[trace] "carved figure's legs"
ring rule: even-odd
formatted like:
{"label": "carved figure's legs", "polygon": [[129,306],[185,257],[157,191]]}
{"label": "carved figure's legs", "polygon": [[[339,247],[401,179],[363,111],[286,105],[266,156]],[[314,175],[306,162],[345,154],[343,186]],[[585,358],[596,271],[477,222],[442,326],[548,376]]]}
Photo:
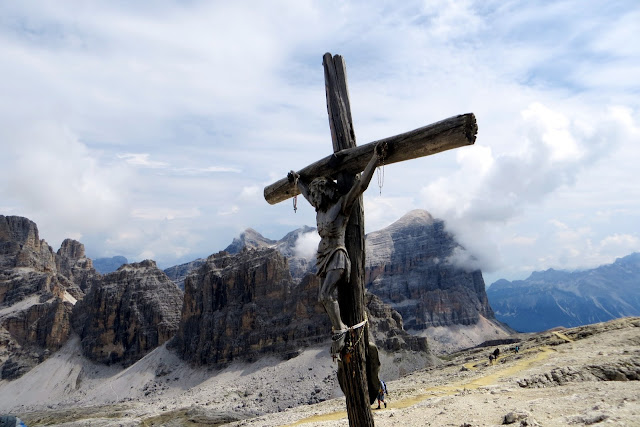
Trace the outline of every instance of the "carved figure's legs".
{"label": "carved figure's legs", "polygon": [[344,273],[345,269],[334,269],[328,271],[319,290],[319,294],[318,299],[323,305],[331,321],[332,326],[335,331],[347,329],[347,326],[341,321],[340,310],[337,299],[333,295],[336,288]]}

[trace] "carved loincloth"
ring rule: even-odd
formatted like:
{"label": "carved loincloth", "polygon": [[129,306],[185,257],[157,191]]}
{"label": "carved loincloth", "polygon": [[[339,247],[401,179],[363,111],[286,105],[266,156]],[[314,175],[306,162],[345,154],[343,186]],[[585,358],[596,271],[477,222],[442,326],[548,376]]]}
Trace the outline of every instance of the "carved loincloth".
{"label": "carved loincloth", "polygon": [[351,263],[346,248],[343,246],[339,246],[323,253],[317,251],[317,262],[316,260],[317,271],[316,275],[320,277],[325,277],[328,271],[339,269],[345,269],[346,277],[350,277]]}

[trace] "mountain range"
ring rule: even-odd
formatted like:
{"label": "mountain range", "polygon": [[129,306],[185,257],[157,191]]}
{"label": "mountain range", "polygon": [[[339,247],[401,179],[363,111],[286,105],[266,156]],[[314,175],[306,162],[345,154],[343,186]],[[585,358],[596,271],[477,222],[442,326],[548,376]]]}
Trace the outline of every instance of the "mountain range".
{"label": "mountain range", "polygon": [[[229,419],[240,419],[289,406],[324,401],[338,392],[335,370],[328,356],[330,323],[316,297],[320,279],[315,275],[314,256],[307,249],[315,231],[308,226],[291,232],[279,240],[266,239],[253,229],[247,229],[222,252],[162,271],[152,260],[126,264],[107,274],[100,274],[86,255],[83,244],[68,238],[56,252],[40,237],[36,224],[26,218],[0,215],[0,393],[6,401],[0,405],[0,411],[30,404],[32,409],[51,404],[76,406],[105,401],[106,396],[116,395],[113,403],[170,393],[200,393],[198,384],[219,380],[217,375],[239,372],[267,372],[270,366],[297,366],[295,374],[300,385],[268,398],[261,392],[234,409]],[[513,331],[496,319],[485,290],[482,272],[458,263],[463,248],[447,230],[444,222],[416,209],[385,229],[366,236],[366,291],[365,300],[369,321],[370,341],[377,345],[382,363],[381,376],[388,381],[443,362],[434,355],[447,353],[487,342],[507,342]],[[34,390],[42,381],[42,393],[30,396],[10,390]],[[233,399],[228,395],[206,394],[212,399]],[[178,380],[183,373],[189,378],[173,387],[169,382]],[[257,390],[244,390],[245,399]],[[287,363],[299,357],[308,361]]]}
{"label": "mountain range", "polygon": [[497,319],[522,332],[533,332],[545,330],[560,326],[572,327],[600,322],[622,317],[640,315],[640,253],[635,253],[617,259],[614,263],[587,270],[571,272],[551,269],[532,273],[526,280],[509,281],[502,279],[492,284],[487,290],[488,297]]}

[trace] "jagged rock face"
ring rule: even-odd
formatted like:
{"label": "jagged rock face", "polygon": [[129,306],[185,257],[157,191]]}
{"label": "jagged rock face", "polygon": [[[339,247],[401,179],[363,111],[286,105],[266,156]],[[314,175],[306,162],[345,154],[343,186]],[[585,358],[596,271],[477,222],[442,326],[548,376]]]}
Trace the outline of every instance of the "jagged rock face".
{"label": "jagged rock face", "polygon": [[3,326],[16,341],[23,345],[29,343],[54,351],[60,348],[68,338],[70,331],[70,318],[73,305],[70,303],[58,298],[53,298],[50,300],[42,303],[31,305],[26,309],[15,313],[5,318],[3,322]]}
{"label": "jagged rock face", "polygon": [[210,256],[197,272],[186,278],[184,301],[179,331],[171,344],[177,349],[181,357],[195,364],[206,364],[212,366],[223,366],[236,359],[252,361],[263,354],[295,355],[300,347],[327,340],[330,329],[330,321],[317,301],[318,278],[310,274],[298,284],[292,280],[287,261],[276,249],[245,250],[235,255],[223,252]]}
{"label": "jagged rock face", "polygon": [[83,352],[89,358],[95,361],[108,364],[121,363],[127,366],[138,360],[151,350],[169,340],[177,332],[182,304],[182,294],[173,282],[156,265],[154,261],[147,260],[140,263],[134,263],[122,266],[117,271],[104,276],[103,281],[93,286],[82,301],[77,304],[73,313],[73,325],[81,337]]}
{"label": "jagged rock face", "polygon": [[434,326],[469,325],[477,323],[481,316],[490,319],[495,318],[487,299],[484,282],[480,270],[468,271],[455,265],[451,260],[452,255],[461,248],[444,228],[444,222],[433,218],[427,211],[417,210],[409,213],[392,225],[382,230],[371,233],[366,237],[366,277],[365,281],[367,289],[399,312],[404,320],[404,326],[409,330],[421,330]]}
{"label": "jagged rock face", "polygon": [[[292,279],[286,257],[275,247],[250,250],[244,250],[238,254],[223,252],[210,256],[198,270],[186,278],[183,310],[179,330],[170,345],[177,349],[182,358],[195,364],[222,367],[236,359],[252,361],[265,354],[274,354],[286,357],[296,356],[300,348],[314,344],[329,341],[331,326],[329,319],[317,298],[320,280],[315,274],[307,274],[300,280]],[[378,346],[387,351],[403,350],[428,351],[426,338],[412,336],[402,330],[402,320],[399,314],[373,295],[366,295],[371,330]]]}
{"label": "jagged rock face", "polygon": [[426,337],[414,336],[404,330],[403,321],[401,315],[378,297],[366,291],[365,296],[365,303],[369,316],[370,330],[375,340],[377,346],[381,349],[392,353],[401,350],[407,350],[429,352],[428,342]]}
{"label": "jagged rock face", "polygon": [[[100,274],[94,269],[92,260],[85,256],[85,248],[83,244],[77,241],[70,239],[65,239],[57,253],[56,262],[57,269],[60,274],[67,278],[85,292],[90,288],[93,283],[100,279]],[[80,296],[73,295],[79,300]]]}
{"label": "jagged rock face", "polygon": [[38,230],[36,224],[26,218],[15,216],[4,216],[0,215],[0,268],[26,267],[33,268],[39,271],[48,272],[55,272],[55,257],[52,249],[44,240],[40,240]]}
{"label": "jagged rock face", "polygon": [[315,248],[310,254],[302,254],[298,245],[300,237],[308,233],[313,233],[316,229],[308,226],[307,225],[288,233],[281,239],[277,241],[266,238],[255,230],[251,228],[246,229],[241,235],[233,240],[232,244],[227,247],[224,251],[233,254],[240,253],[243,249],[275,248],[288,259],[291,275],[294,280],[299,280],[309,273],[315,273],[316,269],[315,262]]}
{"label": "jagged rock face", "polygon": [[80,287],[80,283],[87,283],[97,274],[84,254],[84,245],[71,240],[65,241],[57,255],[44,240],[40,240],[36,224],[26,218],[0,216],[0,328],[3,338],[0,351],[0,360],[2,378],[12,379],[26,372],[37,363],[62,346],[70,335],[70,317],[73,305],[77,299],[81,299],[84,294]]}

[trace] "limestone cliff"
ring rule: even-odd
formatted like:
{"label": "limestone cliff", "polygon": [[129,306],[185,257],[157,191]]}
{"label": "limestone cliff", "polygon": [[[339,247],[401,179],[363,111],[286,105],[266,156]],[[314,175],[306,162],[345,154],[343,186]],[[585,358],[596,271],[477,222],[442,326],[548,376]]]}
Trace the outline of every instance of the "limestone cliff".
{"label": "limestone cliff", "polygon": [[2,378],[15,378],[21,375],[65,343],[71,331],[70,320],[73,304],[84,295],[82,288],[88,286],[99,276],[91,266],[91,261],[85,257],[83,244],[72,240],[66,240],[58,252],[54,253],[52,249],[45,241],[40,239],[36,224],[26,218],[0,215],[0,337],[0,370]]}
{"label": "limestone cliff", "polygon": [[104,276],[102,281],[91,287],[84,299],[78,303],[73,313],[73,325],[81,338],[83,353],[90,359],[104,364],[120,363],[127,366],[138,360],[148,352],[171,338],[177,331],[182,303],[182,294],[175,284],[156,265],[155,261],[147,260],[140,263],[134,263],[121,266],[117,271]]}
{"label": "limestone cliff", "polygon": [[317,246],[317,242],[312,242],[313,250],[309,251],[302,247],[300,239],[310,233],[315,233],[315,228],[304,226],[288,233],[281,239],[276,241],[266,238],[252,228],[248,228],[237,237],[233,241],[224,251],[232,254],[236,254],[245,249],[275,248],[288,259],[289,266],[291,274],[294,280],[301,280],[306,274],[315,272],[315,254]]}
{"label": "limestone cliff", "polygon": [[[236,255],[223,252],[208,257],[205,263],[185,280],[184,302],[179,330],[171,344],[183,358],[195,364],[221,367],[237,359],[252,361],[266,354],[274,354],[286,358],[297,355],[301,348],[317,343],[329,344],[331,326],[327,315],[317,300],[319,278],[312,274],[306,274],[300,281],[291,277],[288,260],[277,248],[261,248],[257,249],[245,249]],[[412,336],[402,329],[402,319],[398,313],[373,295],[368,295],[366,301],[372,333],[381,350],[389,352],[403,350],[426,353],[428,349],[426,338]]]}
{"label": "limestone cliff", "polygon": [[[77,241],[70,239],[65,239],[57,252],[56,261],[57,270],[59,274],[67,278],[77,286],[84,292],[88,290],[94,282],[100,279],[100,274],[95,270],[91,259],[86,257],[84,245]],[[80,295],[75,297],[79,299]]]}
{"label": "limestone cliff", "polygon": [[494,319],[494,314],[488,302],[481,270],[468,271],[452,262],[454,251],[462,248],[445,229],[443,221],[435,219],[427,212],[422,210],[415,210],[405,215],[399,220],[385,229],[371,233],[366,238],[366,285],[368,290],[378,296],[401,314],[406,329],[413,330],[421,330],[432,327],[458,325],[475,325],[481,318]]}
{"label": "limestone cliff", "polygon": [[278,354],[288,357],[295,355],[300,347],[325,340],[329,336],[330,324],[322,308],[317,302],[317,277],[310,275],[297,284],[291,277],[286,259],[274,248],[246,249],[235,255],[223,252],[210,256],[202,266],[185,280],[184,302],[179,330],[172,344],[183,358],[195,364],[204,364],[212,366],[223,366],[236,359],[252,361],[264,354]]}

